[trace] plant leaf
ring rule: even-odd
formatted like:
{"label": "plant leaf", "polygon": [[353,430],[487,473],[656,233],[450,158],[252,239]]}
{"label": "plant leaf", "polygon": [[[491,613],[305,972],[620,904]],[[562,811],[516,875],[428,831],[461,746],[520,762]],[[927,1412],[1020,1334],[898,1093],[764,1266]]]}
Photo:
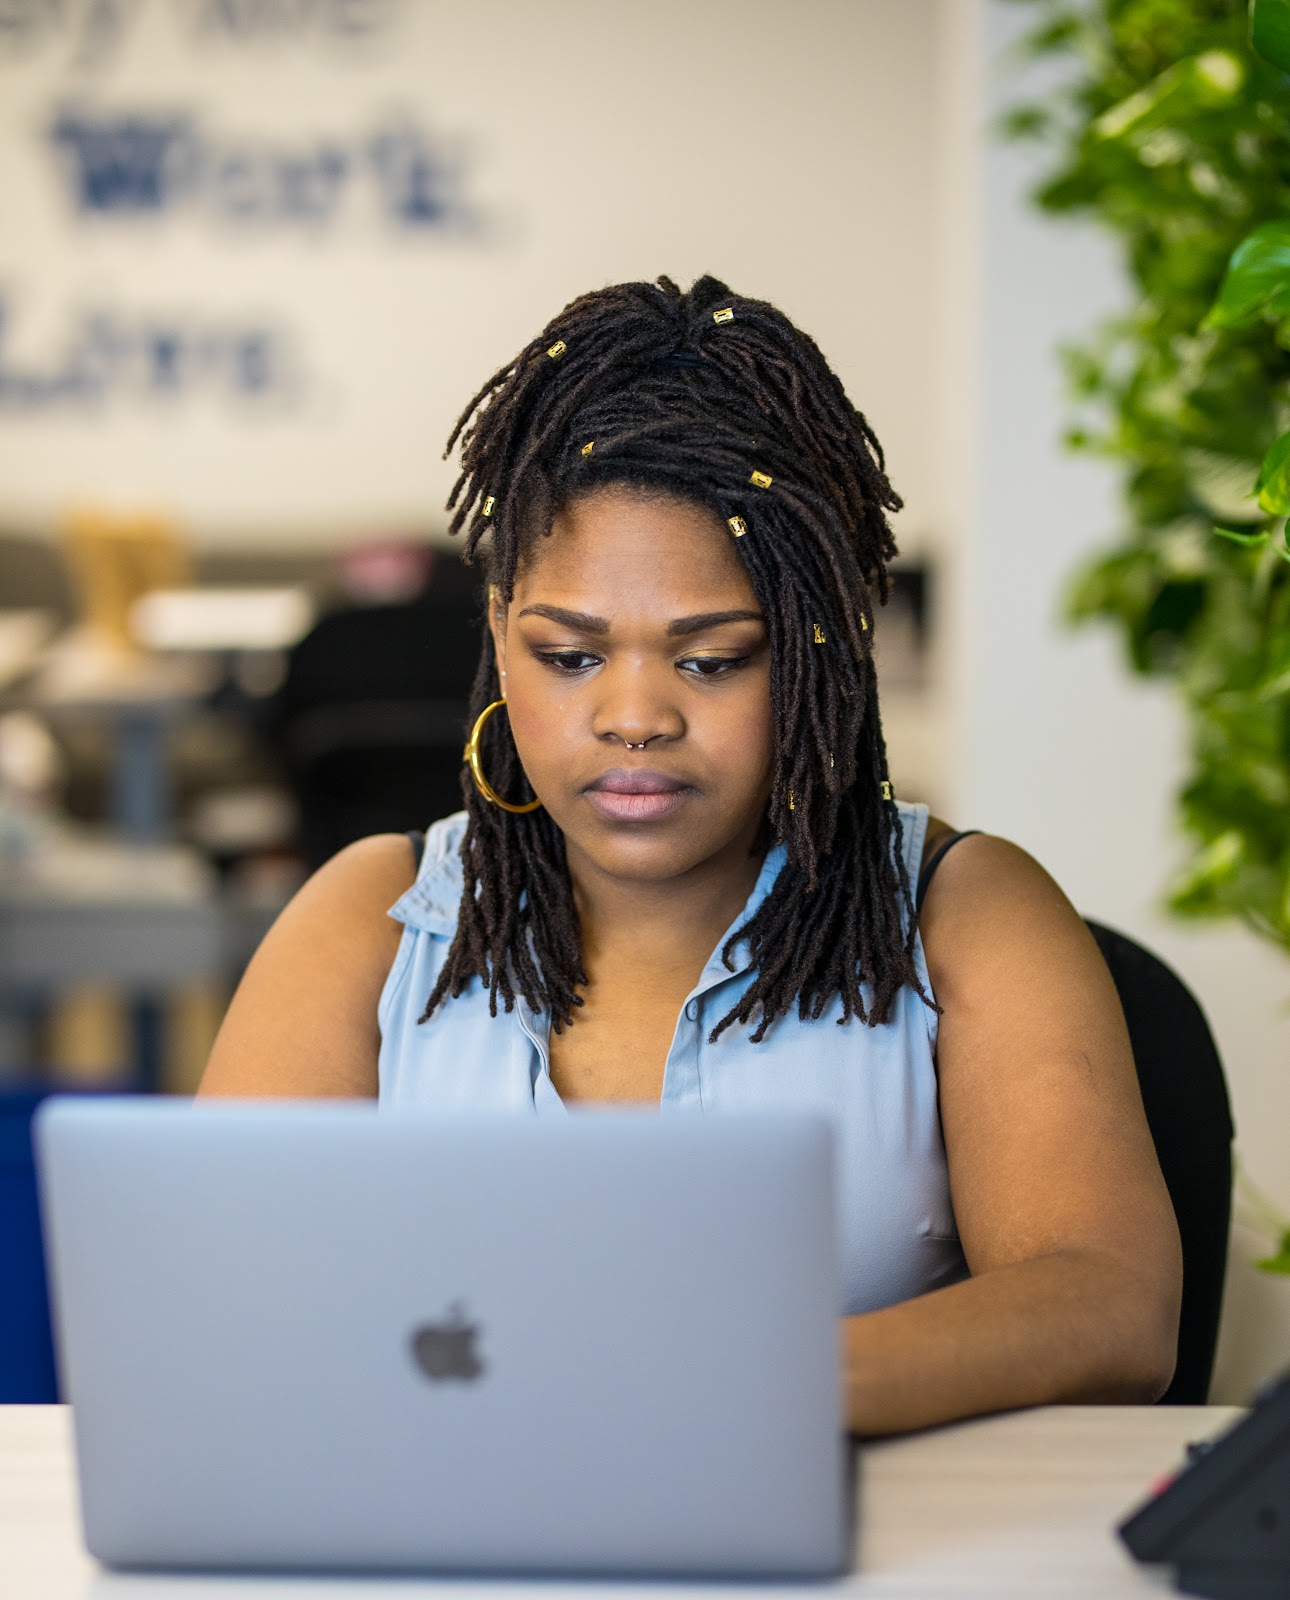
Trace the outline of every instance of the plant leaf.
{"label": "plant leaf", "polygon": [[1270,63],[1284,71],[1290,72],[1290,0],[1251,0],[1249,40],[1253,49]]}
{"label": "plant leaf", "polygon": [[1290,1228],[1281,1234],[1277,1250],[1271,1255],[1256,1261],[1257,1268],[1272,1273],[1290,1275]]}
{"label": "plant leaf", "polygon": [[1246,68],[1239,56],[1229,49],[1210,49],[1190,58],[1173,63],[1148,84],[1098,116],[1091,126],[1095,136],[1108,141],[1167,124],[1183,125],[1194,112],[1226,106],[1240,93],[1246,79]]}
{"label": "plant leaf", "polygon": [[1284,315],[1290,312],[1290,221],[1278,220],[1258,226],[1238,244],[1231,257],[1217,298],[1202,323],[1201,328],[1233,328],[1248,325],[1269,314]]}
{"label": "plant leaf", "polygon": [[1290,431],[1286,431],[1276,440],[1264,456],[1255,485],[1260,508],[1272,515],[1283,516],[1290,514]]}
{"label": "plant leaf", "polygon": [[1262,521],[1255,503],[1257,469],[1253,461],[1202,449],[1193,449],[1184,454],[1182,460],[1189,488],[1212,519],[1237,523]]}

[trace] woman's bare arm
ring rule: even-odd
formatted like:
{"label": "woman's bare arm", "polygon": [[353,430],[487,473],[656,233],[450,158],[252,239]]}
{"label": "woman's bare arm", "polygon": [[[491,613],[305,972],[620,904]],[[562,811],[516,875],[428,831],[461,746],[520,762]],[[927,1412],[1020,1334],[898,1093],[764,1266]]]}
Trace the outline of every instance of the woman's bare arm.
{"label": "woman's bare arm", "polygon": [[262,942],[239,985],[217,1037],[198,1091],[200,1095],[308,1097],[375,1097],[377,1090],[377,1003],[397,950],[403,928],[386,914],[415,878],[413,855],[406,835],[377,835],[347,847],[315,873],[289,903]]}
{"label": "woman's bare arm", "polygon": [[1084,923],[1046,873],[1024,852],[1003,840],[981,835],[961,842],[946,858],[929,889],[920,921],[934,992],[942,1007],[938,1048],[941,1112],[956,1221],[972,1277],[967,1281],[844,1323],[848,1419],[855,1432],[880,1433],[920,1427],[975,1413],[1051,1402],[1150,1401],[1166,1388],[1175,1360],[1182,1263],[1176,1225],[1143,1112],[1129,1041],[1113,982]]}

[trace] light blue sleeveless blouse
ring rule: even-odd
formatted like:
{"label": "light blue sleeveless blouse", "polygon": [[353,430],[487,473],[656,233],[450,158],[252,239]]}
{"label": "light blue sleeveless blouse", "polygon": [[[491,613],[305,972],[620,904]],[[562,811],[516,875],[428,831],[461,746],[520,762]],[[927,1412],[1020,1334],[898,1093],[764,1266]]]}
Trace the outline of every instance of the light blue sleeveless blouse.
{"label": "light blue sleeveless blouse", "polygon": [[[728,935],[723,935],[681,1010],[666,1061],[661,1111],[803,1110],[827,1114],[835,1123],[845,1314],[864,1312],[901,1301],[967,1275],[953,1216],[939,1117],[935,1063],[937,1016],[908,988],[901,990],[888,1023],[874,1029],[853,1019],[840,1027],[841,1003],[836,999],[817,1021],[802,1022],[793,1011],[773,1024],[760,1044],[749,1042],[756,1025],[734,1024],[712,1045],[706,1037],[752,980],[745,943],[734,951],[735,972],[728,971],[719,955]],[[490,1017],[486,988],[475,978],[458,999],[449,998],[426,1023],[418,1022],[455,932],[463,876],[458,852],[466,816],[458,812],[430,828],[416,882],[388,913],[405,927],[380,1003],[379,1101],[384,1108],[502,1109],[541,1117],[567,1113],[549,1075],[549,1020],[518,999],[513,1012]],[[911,885],[917,878],[928,814],[926,806],[901,804],[903,850]],[[786,857],[783,845],[770,850],[752,894],[732,929],[745,921],[767,895]],[[920,981],[932,993],[920,940],[914,942]]]}

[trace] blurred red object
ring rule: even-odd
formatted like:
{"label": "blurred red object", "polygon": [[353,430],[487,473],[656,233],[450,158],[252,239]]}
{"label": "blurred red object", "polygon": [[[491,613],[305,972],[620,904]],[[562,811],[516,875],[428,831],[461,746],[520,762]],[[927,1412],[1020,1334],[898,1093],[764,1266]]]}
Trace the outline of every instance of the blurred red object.
{"label": "blurred red object", "polygon": [[346,596],[358,603],[379,604],[396,603],[413,599],[427,587],[433,574],[436,559],[435,552],[429,544],[388,539],[367,541],[342,551],[337,561],[339,579]]}

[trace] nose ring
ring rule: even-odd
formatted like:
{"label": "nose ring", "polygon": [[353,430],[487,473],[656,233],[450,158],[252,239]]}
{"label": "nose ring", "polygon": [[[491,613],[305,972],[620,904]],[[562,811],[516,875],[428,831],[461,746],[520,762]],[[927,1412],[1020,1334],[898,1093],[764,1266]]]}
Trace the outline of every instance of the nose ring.
{"label": "nose ring", "polygon": [[648,742],[648,740],[637,743],[633,743],[628,741],[624,741],[626,749],[645,749]]}

